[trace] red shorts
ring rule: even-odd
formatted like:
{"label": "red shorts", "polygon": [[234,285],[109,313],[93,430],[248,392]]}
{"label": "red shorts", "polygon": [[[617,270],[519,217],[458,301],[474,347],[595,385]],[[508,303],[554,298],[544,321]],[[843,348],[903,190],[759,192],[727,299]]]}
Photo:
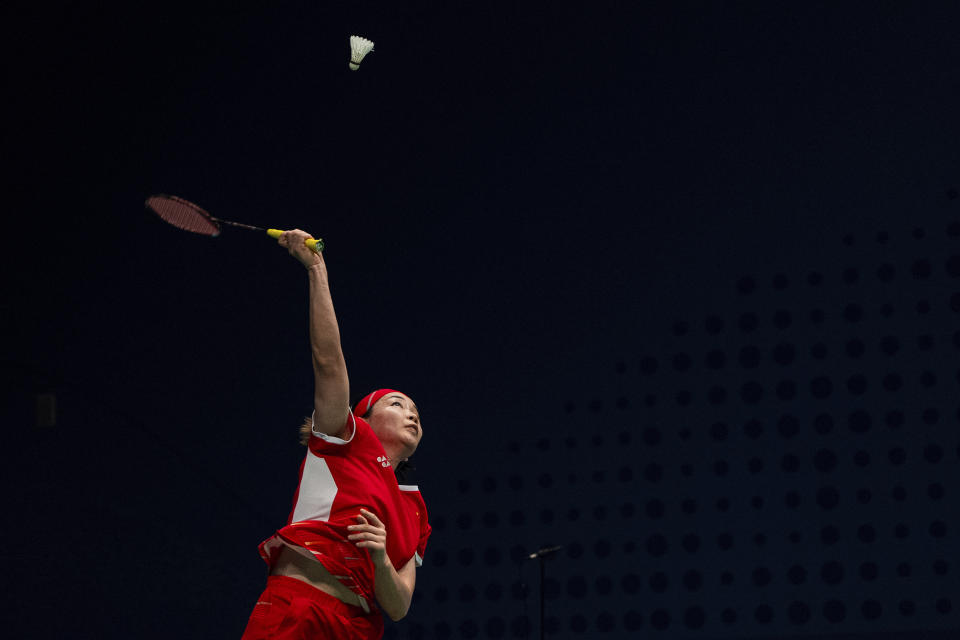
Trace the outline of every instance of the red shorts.
{"label": "red shorts", "polygon": [[241,640],[379,640],[383,634],[383,619],[379,611],[375,609],[366,614],[361,608],[344,603],[338,599],[300,580],[285,576],[269,576],[266,588],[259,598]]}

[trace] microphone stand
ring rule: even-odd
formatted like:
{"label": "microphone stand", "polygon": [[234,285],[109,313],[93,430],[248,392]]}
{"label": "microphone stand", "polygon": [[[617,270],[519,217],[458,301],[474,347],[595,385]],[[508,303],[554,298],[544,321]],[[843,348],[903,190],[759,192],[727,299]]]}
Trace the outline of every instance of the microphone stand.
{"label": "microphone stand", "polygon": [[545,586],[545,562],[547,557],[555,553],[564,547],[560,545],[558,546],[544,547],[533,553],[529,554],[528,559],[539,559],[539,570],[540,584],[539,588],[540,602],[540,623],[539,627],[541,640],[545,639],[545,594],[544,590]]}

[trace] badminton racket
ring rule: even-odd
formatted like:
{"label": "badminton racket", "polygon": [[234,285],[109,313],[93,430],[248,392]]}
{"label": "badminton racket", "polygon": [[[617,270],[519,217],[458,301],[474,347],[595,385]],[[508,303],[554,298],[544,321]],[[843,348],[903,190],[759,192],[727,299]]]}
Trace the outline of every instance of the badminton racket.
{"label": "badminton racket", "polygon": [[[150,195],[146,200],[145,206],[167,223],[184,230],[214,237],[219,236],[221,224],[257,231],[265,231],[269,237],[277,239],[285,231],[276,229],[266,229],[242,223],[216,218],[199,206],[180,197],[163,194]],[[322,239],[306,239],[305,246],[318,252],[322,252],[325,246]]]}

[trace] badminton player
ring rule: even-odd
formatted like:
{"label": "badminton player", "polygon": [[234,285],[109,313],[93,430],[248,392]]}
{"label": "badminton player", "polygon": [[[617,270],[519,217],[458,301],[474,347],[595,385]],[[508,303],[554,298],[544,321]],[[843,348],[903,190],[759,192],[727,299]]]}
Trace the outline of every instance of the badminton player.
{"label": "badminton player", "polygon": [[430,530],[426,509],[417,487],[398,484],[393,468],[411,457],[423,436],[418,410],[411,397],[392,389],[375,390],[349,409],[349,384],[323,256],[305,247],[309,234],[295,230],[283,233],[277,241],[307,269],[309,284],[309,329],[315,382],[313,415],[301,428],[301,441],[308,447],[288,523],[260,545],[260,553],[270,569],[266,587],[253,609],[242,639],[300,639],[375,640],[383,635],[382,611],[395,621],[407,615],[416,583],[416,568],[421,564]]}

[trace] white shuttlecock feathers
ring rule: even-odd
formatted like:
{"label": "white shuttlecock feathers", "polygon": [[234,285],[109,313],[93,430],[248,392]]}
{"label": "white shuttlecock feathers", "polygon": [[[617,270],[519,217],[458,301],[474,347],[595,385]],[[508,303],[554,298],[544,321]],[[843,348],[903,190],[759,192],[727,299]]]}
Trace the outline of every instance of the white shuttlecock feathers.
{"label": "white shuttlecock feathers", "polygon": [[374,42],[359,36],[353,35],[349,38],[351,50],[351,59],[349,64],[349,68],[354,71],[358,70],[361,62],[368,53],[373,50]]}

